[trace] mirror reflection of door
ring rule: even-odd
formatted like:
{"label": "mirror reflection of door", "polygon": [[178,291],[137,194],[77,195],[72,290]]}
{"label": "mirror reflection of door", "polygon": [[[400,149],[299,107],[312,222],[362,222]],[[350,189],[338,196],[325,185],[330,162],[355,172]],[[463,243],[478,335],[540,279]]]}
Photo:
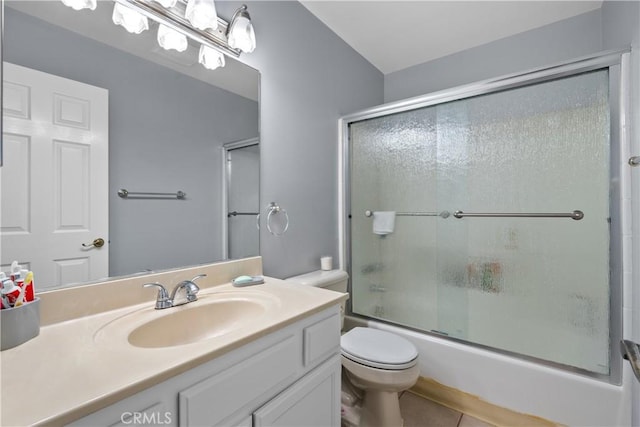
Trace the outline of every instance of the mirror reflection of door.
{"label": "mirror reflection of door", "polygon": [[23,267],[33,271],[40,288],[94,280],[108,276],[108,247],[100,244],[108,239],[108,90],[5,62],[3,89],[3,122],[4,164],[0,171],[2,199],[1,218],[1,268],[6,272],[12,261],[18,261]]}
{"label": "mirror reflection of door", "polygon": [[226,246],[225,250],[227,258],[234,259],[259,255],[259,232],[258,227],[259,201],[259,167],[260,159],[259,142],[257,138],[224,144],[225,173],[226,217]]}

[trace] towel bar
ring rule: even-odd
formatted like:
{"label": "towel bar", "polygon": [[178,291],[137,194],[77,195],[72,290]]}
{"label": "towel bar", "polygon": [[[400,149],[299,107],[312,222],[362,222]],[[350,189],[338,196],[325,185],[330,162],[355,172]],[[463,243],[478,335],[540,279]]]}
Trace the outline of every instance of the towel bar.
{"label": "towel bar", "polygon": [[[443,211],[439,213],[437,212],[396,212],[396,216],[439,216],[443,218],[446,218],[450,216],[450,213],[447,211]],[[365,211],[365,217],[369,217],[373,216],[374,211],[368,210]]]}
{"label": "towel bar", "polygon": [[629,360],[634,374],[640,382],[640,345],[632,341],[628,340],[621,340],[620,345],[623,358]]}
{"label": "towel bar", "polygon": [[125,189],[120,189],[118,192],[118,196],[125,199],[130,198],[156,199],[185,199],[186,193],[182,191],[178,191],[174,193],[154,192],[132,192]]}
{"label": "towel bar", "polygon": [[570,213],[466,213],[458,210],[454,212],[453,216],[459,219],[465,217],[520,217],[543,218],[570,218],[576,220],[580,220],[584,218],[584,213],[579,210],[575,210]]}
{"label": "towel bar", "polygon": [[228,213],[228,217],[237,216],[256,216],[260,214],[256,212],[240,212],[234,211]]}

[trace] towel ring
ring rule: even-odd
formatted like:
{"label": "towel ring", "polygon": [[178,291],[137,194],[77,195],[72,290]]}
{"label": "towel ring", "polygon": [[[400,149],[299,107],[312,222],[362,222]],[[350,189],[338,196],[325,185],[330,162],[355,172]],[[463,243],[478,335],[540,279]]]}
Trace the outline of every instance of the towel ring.
{"label": "towel ring", "polygon": [[[275,202],[271,202],[267,208],[268,212],[266,223],[268,231],[275,236],[280,236],[285,233],[288,229],[289,225],[289,218],[287,212],[283,209]],[[274,213],[276,214],[280,213],[284,214],[285,218],[285,224],[283,230],[279,233],[274,232],[271,227],[271,220]]]}

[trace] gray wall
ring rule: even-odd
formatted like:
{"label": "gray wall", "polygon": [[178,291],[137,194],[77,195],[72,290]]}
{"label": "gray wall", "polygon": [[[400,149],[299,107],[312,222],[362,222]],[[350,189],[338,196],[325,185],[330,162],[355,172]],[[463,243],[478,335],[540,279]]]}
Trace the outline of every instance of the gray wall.
{"label": "gray wall", "polygon": [[385,75],[384,101],[391,102],[507,74],[526,70],[577,57],[602,50],[602,25],[600,9],[584,14],[457,53]]}
{"label": "gray wall", "polygon": [[[283,278],[320,268],[320,255],[332,255],[336,260],[338,253],[338,169],[338,118],[345,114],[383,102],[383,75],[299,4],[291,1],[273,2],[247,2],[256,29],[257,47],[253,54],[243,56],[242,60],[261,72],[261,189],[262,221],[260,246],[266,275]],[[288,212],[290,224],[288,231],[280,237],[270,235],[265,226],[265,208],[273,200]],[[217,2],[219,14],[227,20],[241,2]]]}
{"label": "gray wall", "polygon": [[[110,191],[110,275],[119,275],[143,270],[196,264],[221,259],[221,159],[221,144],[228,142],[258,136],[258,107],[257,103],[188,77],[97,42],[84,38],[7,8],[5,18],[4,57],[7,61],[108,89],[110,101],[109,113],[110,149],[109,183]],[[188,200],[123,200],[116,195],[118,188],[126,188],[132,191],[186,191]]]}
{"label": "gray wall", "polygon": [[635,48],[640,48],[640,2],[634,1],[604,1],[601,10],[602,15],[603,45],[603,49],[614,49],[623,46],[627,46],[631,45]]}

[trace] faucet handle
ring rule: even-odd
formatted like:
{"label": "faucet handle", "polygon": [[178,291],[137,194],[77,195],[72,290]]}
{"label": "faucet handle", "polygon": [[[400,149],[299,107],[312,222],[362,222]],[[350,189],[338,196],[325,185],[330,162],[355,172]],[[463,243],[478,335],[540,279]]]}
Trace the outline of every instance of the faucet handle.
{"label": "faucet handle", "polygon": [[190,280],[185,282],[186,297],[188,302],[192,302],[198,299],[196,294],[201,290],[195,282],[195,281],[199,279],[208,276],[205,274],[201,274],[194,277]]}
{"label": "faucet handle", "polygon": [[200,289],[196,284],[191,281],[190,281],[188,285],[186,287],[185,285],[186,297],[187,302],[192,302],[197,300],[197,293],[198,293]]}
{"label": "faucet handle", "polygon": [[190,280],[186,282],[185,286],[187,302],[192,302],[198,299],[196,295],[200,290],[195,281],[199,279],[208,276],[205,274],[201,274],[194,277]]}
{"label": "faucet handle", "polygon": [[207,276],[207,274],[200,274],[194,277],[189,281],[194,282],[199,279]]}
{"label": "faucet handle", "polygon": [[157,282],[152,283],[148,283],[143,285],[143,287],[157,287],[158,291],[155,309],[163,309],[168,308],[172,306],[172,302],[166,289],[163,285]]}

